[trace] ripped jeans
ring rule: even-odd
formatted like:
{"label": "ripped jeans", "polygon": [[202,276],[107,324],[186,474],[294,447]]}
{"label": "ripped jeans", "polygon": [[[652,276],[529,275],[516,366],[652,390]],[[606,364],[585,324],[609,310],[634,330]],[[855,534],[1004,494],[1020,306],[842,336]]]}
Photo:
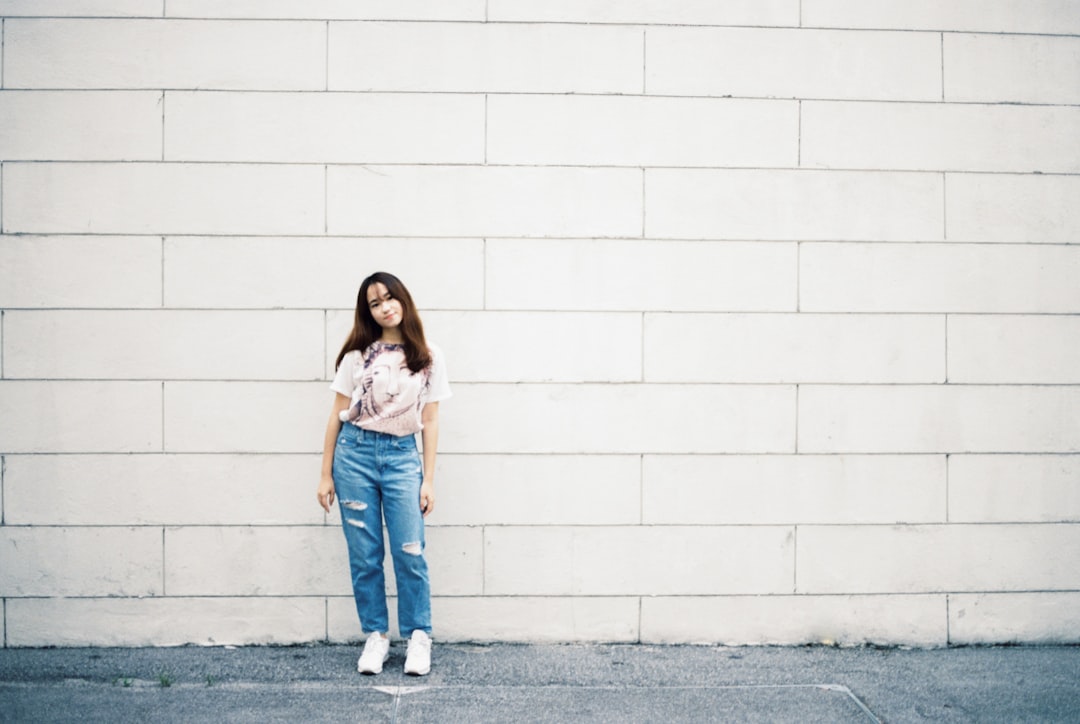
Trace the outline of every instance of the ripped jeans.
{"label": "ripped jeans", "polygon": [[383,566],[384,557],[383,518],[386,524],[396,580],[399,632],[406,638],[416,629],[431,633],[430,588],[427,563],[424,554],[424,521],[419,505],[419,489],[424,475],[414,435],[398,436],[362,429],[350,423],[343,423],[337,437],[332,472],[348,550],[355,602],[363,633],[388,632],[389,626]]}

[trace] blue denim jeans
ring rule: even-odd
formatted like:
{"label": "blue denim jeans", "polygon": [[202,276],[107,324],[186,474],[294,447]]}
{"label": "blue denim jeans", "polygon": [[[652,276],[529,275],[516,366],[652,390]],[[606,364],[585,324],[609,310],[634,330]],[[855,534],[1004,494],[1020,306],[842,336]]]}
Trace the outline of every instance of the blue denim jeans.
{"label": "blue denim jeans", "polygon": [[385,555],[383,529],[384,516],[389,539],[397,586],[399,631],[406,638],[416,629],[431,633],[430,588],[427,563],[424,554],[424,521],[419,505],[419,493],[423,472],[414,436],[397,436],[362,429],[350,423],[343,423],[337,437],[333,466],[333,475],[349,556],[354,596],[363,633],[387,632],[389,628],[383,565]]}

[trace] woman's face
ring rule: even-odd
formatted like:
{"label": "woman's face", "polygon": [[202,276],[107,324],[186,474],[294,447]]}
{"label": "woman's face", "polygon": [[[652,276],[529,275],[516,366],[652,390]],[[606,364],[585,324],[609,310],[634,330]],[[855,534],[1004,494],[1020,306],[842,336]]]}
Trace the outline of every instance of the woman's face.
{"label": "woman's face", "polygon": [[368,307],[373,319],[380,327],[387,329],[396,327],[401,323],[403,312],[401,302],[392,296],[385,285],[380,282],[375,282],[368,287],[367,294]]}

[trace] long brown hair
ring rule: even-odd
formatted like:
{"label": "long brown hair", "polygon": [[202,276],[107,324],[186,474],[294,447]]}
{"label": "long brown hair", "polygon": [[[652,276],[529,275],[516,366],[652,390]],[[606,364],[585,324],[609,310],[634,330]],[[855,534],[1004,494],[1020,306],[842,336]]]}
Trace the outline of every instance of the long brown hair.
{"label": "long brown hair", "polygon": [[380,338],[383,331],[372,316],[367,299],[367,293],[372,284],[383,283],[392,297],[400,302],[402,309],[402,319],[399,326],[403,340],[403,344],[407,365],[414,374],[429,366],[433,360],[425,339],[422,323],[411,296],[404,284],[395,276],[386,272],[375,272],[362,281],[358,294],[353,327],[336,359],[335,368],[339,367],[342,360],[349,351],[364,350]]}

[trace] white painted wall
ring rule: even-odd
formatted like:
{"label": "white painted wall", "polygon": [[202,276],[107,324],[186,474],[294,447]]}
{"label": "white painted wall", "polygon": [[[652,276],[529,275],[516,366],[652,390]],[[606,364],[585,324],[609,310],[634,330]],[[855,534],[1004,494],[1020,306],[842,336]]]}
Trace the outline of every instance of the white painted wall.
{"label": "white painted wall", "polygon": [[348,641],[359,638],[338,515],[324,516],[313,500],[332,369],[361,277],[381,267],[405,278],[448,357],[456,397],[443,405],[438,511],[428,520],[437,638],[451,640],[906,644],[1080,641],[1080,3],[1057,0],[394,0],[0,0],[3,50],[0,67],[0,493],[0,592],[5,646]]}

